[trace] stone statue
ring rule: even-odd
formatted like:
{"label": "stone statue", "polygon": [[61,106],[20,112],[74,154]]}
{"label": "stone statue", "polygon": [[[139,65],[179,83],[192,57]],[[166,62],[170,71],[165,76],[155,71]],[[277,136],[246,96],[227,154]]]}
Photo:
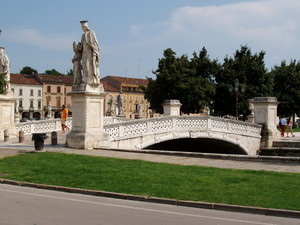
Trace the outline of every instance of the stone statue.
{"label": "stone statue", "polygon": [[137,109],[138,117],[141,118],[143,117],[143,113],[142,115],[143,112],[143,108],[142,110],[143,106],[142,108],[143,104],[138,104]]}
{"label": "stone statue", "polygon": [[6,94],[9,90],[10,92],[10,64],[9,59],[7,55],[4,50],[4,47],[0,47],[0,74],[4,74],[4,78],[6,83],[4,90],[5,88],[5,92]]}
{"label": "stone statue", "polygon": [[115,109],[114,104],[115,104],[114,101],[114,96],[111,96],[110,109],[111,116],[112,115],[116,114],[114,112]]}
{"label": "stone statue", "polygon": [[119,116],[123,116],[124,114],[124,100],[122,94],[122,93],[121,91],[117,97],[118,114]]}
{"label": "stone statue", "polygon": [[81,43],[81,47],[80,49],[82,53],[82,66],[84,83],[92,85],[99,85],[100,83],[100,77],[99,79],[100,73],[99,69],[100,61],[100,51],[98,42],[95,34],[93,30],[91,30],[88,26],[88,21],[80,21],[84,33],[82,36]]}
{"label": "stone statue", "polygon": [[73,75],[74,79],[73,83],[76,84],[81,84],[82,82],[81,62],[81,56],[82,58],[81,49],[81,43],[76,44],[76,42],[73,42],[73,46],[74,56],[72,60],[73,66]]}
{"label": "stone statue", "polygon": [[47,118],[51,118],[52,116],[52,107],[51,102],[48,102],[47,109]]}

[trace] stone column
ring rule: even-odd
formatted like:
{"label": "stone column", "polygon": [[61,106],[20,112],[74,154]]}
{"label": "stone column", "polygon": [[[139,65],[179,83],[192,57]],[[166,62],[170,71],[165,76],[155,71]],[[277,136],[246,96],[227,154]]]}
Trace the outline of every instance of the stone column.
{"label": "stone column", "polygon": [[182,104],[181,104],[179,100],[167,99],[169,100],[164,100],[163,107],[164,112],[164,116],[180,116],[180,108]]}
{"label": "stone column", "polygon": [[101,84],[95,88],[91,87],[88,88],[88,91],[78,91],[74,90],[68,94],[72,96],[72,128],[71,132],[67,134],[65,146],[67,147],[79,149],[88,149],[107,148],[109,147],[108,138],[108,134],[104,132],[103,127],[104,99],[106,94],[104,91],[102,84]]}
{"label": "stone column", "polygon": [[277,110],[278,102],[276,97],[255,97],[251,102],[253,106],[254,118],[254,123],[260,124],[263,125],[262,136],[261,146],[266,147],[271,147],[272,145],[273,140],[278,138],[279,136],[280,138],[280,133],[277,129]]}

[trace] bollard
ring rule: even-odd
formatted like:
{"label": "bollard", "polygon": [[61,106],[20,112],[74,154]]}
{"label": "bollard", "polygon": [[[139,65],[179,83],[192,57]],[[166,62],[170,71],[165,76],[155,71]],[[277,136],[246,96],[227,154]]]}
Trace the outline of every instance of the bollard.
{"label": "bollard", "polygon": [[4,132],[4,142],[7,142],[9,138],[9,134],[8,129],[5,129]]}
{"label": "bollard", "polygon": [[19,132],[19,143],[25,142],[24,141],[24,132],[25,131],[21,130]]}
{"label": "bollard", "polygon": [[51,145],[57,145],[57,132],[55,131],[54,130],[51,134]]}

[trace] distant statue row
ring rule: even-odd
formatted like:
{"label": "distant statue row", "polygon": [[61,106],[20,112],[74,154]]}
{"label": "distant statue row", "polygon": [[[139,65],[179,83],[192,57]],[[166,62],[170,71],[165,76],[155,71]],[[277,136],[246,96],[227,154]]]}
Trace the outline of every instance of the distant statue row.
{"label": "distant statue row", "polygon": [[[115,103],[114,96],[111,96],[110,105],[109,111],[112,116],[114,115],[123,117],[125,116],[124,111],[125,111],[125,107],[124,96],[122,96],[122,92],[120,92],[117,97],[116,105]],[[143,106],[142,104],[138,104],[137,106],[137,110],[136,112],[141,119],[142,116]],[[115,112],[116,111],[118,112]]]}
{"label": "distant statue row", "polygon": [[74,84],[81,84],[83,83],[91,85],[100,85],[100,73],[99,69],[100,61],[100,51],[98,42],[95,34],[93,30],[88,27],[88,21],[80,21],[84,34],[82,35],[81,42],[77,43],[73,41],[73,50],[75,54],[72,60],[73,66]]}

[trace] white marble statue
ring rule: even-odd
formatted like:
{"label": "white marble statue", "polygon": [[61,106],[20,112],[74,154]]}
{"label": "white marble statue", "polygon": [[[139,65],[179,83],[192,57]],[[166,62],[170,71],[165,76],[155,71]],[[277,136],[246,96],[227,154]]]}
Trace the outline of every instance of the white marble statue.
{"label": "white marble statue", "polygon": [[115,105],[113,104],[115,104],[114,100],[114,96],[111,96],[110,107],[110,111],[111,115],[114,115],[115,113]]}
{"label": "white marble statue", "polygon": [[124,114],[124,99],[122,95],[122,93],[121,91],[117,97],[118,114],[119,116],[123,116]]}
{"label": "white marble statue", "polygon": [[81,50],[81,43],[76,44],[76,42],[73,42],[73,46],[74,56],[72,60],[73,64],[73,75],[74,79],[73,83],[76,84],[81,84],[82,82],[81,62],[82,54],[80,48]]}
{"label": "white marble statue", "polygon": [[84,34],[82,35],[81,44],[82,60],[82,66],[84,83],[92,85],[99,85],[100,83],[100,73],[99,69],[100,61],[100,51],[98,42],[95,34],[93,30],[91,30],[88,26],[88,21],[80,21]]}
{"label": "white marble statue", "polygon": [[6,94],[10,89],[10,62],[8,57],[4,50],[4,47],[0,47],[0,72],[2,75],[3,73],[5,77],[4,78],[6,82],[5,90]]}

